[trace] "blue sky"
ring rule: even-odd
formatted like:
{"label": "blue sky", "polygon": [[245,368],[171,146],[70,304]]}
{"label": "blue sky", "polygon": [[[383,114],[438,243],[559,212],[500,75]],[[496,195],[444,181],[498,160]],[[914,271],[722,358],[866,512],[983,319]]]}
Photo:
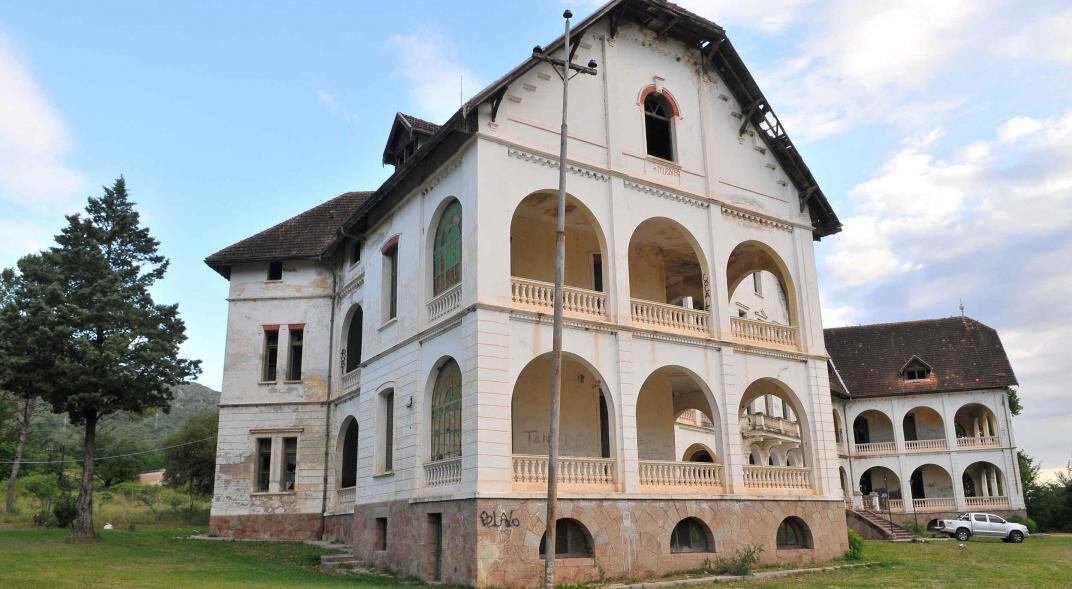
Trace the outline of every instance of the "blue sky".
{"label": "blue sky", "polygon": [[[459,105],[459,84],[468,97],[560,32],[563,2],[528,2],[282,3],[217,2],[209,4],[26,2],[0,6],[0,267],[49,244],[67,214],[80,210],[85,197],[122,174],[173,267],[155,293],[161,301],[178,301],[191,337],[184,352],[204,360],[203,384],[220,387],[226,314],[226,283],[200,262],[208,254],[346,190],[375,189],[390,172],[378,162],[394,112],[400,110],[441,122]],[[818,245],[825,324],[836,325],[950,316],[963,299],[968,314],[1000,330],[1018,375],[1027,411],[1016,422],[1018,442],[1052,469],[1072,459],[1072,445],[1063,433],[1072,414],[1064,383],[1072,355],[1072,124],[1072,9],[1060,2],[962,1],[854,2],[688,0],[679,3],[723,25],[765,91],[846,225],[844,232]],[[599,5],[579,1],[570,7],[581,18]]]}

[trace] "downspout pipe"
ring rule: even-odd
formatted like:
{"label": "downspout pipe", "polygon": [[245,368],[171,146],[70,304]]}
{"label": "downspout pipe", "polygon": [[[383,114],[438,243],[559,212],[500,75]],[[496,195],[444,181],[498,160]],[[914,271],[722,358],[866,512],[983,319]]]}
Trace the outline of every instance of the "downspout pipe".
{"label": "downspout pipe", "polygon": [[338,295],[337,282],[337,272],[334,264],[321,262],[331,270],[332,280],[332,293],[330,299],[329,344],[327,382],[327,395],[325,409],[324,443],[321,505],[317,536],[320,540],[324,540],[326,524],[326,507],[328,488],[329,459],[330,455],[331,425],[333,381],[335,332],[334,327]]}

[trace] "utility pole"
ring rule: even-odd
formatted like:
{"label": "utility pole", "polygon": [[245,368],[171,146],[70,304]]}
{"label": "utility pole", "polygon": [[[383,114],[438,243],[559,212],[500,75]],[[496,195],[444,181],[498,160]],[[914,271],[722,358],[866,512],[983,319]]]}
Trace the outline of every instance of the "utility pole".
{"label": "utility pole", "polygon": [[533,51],[534,58],[551,64],[562,80],[563,84],[562,117],[560,136],[559,181],[557,201],[552,360],[551,365],[551,396],[547,482],[547,505],[545,543],[545,589],[553,589],[557,514],[559,439],[563,315],[563,298],[565,259],[566,181],[568,129],[567,122],[569,81],[574,75],[581,74],[595,75],[597,65],[594,60],[589,61],[588,67],[572,64],[570,28],[571,11],[567,9],[563,14],[565,21],[564,44],[564,59],[556,59],[546,55],[540,46],[536,46]]}

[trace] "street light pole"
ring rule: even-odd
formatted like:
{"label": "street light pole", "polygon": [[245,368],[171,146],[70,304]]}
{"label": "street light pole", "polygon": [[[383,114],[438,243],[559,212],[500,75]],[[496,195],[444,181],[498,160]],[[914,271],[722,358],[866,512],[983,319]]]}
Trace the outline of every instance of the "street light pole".
{"label": "street light pole", "polygon": [[548,467],[547,474],[547,501],[545,543],[545,567],[544,588],[554,589],[554,567],[556,539],[561,381],[564,273],[565,269],[565,230],[567,151],[568,133],[567,118],[569,81],[573,72],[595,75],[596,62],[590,61],[587,67],[571,63],[570,28],[571,11],[567,10],[562,14],[565,20],[564,45],[564,59],[555,59],[547,56],[539,46],[534,49],[532,57],[553,64],[563,83],[562,113],[560,137],[559,182],[557,201],[552,357],[551,362],[551,388]]}

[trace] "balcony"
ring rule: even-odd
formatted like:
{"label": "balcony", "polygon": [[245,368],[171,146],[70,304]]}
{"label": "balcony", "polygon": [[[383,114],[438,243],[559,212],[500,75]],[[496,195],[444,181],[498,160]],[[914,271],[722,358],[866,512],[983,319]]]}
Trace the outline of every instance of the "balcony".
{"label": "balcony", "polygon": [[981,436],[979,437],[967,437],[957,438],[957,448],[962,449],[994,448],[1000,446],[1000,441],[998,436]]}
{"label": "balcony", "polygon": [[640,484],[645,487],[655,487],[672,491],[705,491],[716,492],[721,490],[722,486],[721,474],[722,468],[721,464],[693,462],[659,461],[641,460],[639,466]]}
{"label": "balcony", "polygon": [[352,513],[355,499],[355,487],[351,486],[345,488],[337,489],[335,493],[334,511],[337,513]]}
{"label": "balcony", "polygon": [[425,464],[425,470],[426,486],[430,487],[443,486],[455,484],[461,481],[461,457],[437,461]]}
{"label": "balcony", "polygon": [[428,302],[428,315],[430,321],[434,321],[457,309],[460,305],[461,297],[461,284],[457,284],[443,292]]}
{"label": "balcony", "polygon": [[942,438],[941,439],[911,440],[905,441],[905,450],[908,452],[918,452],[943,451],[947,449],[947,444],[946,439]]}
{"label": "balcony", "polygon": [[936,498],[929,498],[913,499],[913,507],[916,512],[941,511],[951,511],[955,510],[955,501],[953,497],[940,497]]}
{"label": "balcony", "polygon": [[965,497],[965,503],[966,507],[973,508],[1005,508],[1009,506],[1009,499],[1005,496],[990,496],[988,497]]}
{"label": "balcony", "polygon": [[768,434],[774,434],[796,440],[800,440],[800,426],[798,422],[788,420],[759,413],[745,415],[741,420],[741,430],[745,437]]}
{"label": "balcony", "polygon": [[861,443],[855,444],[855,455],[859,456],[866,455],[873,455],[892,454],[896,453],[896,446],[894,441],[887,442]]}
{"label": "balcony", "polygon": [[794,350],[799,348],[796,328],[791,326],[768,322],[746,319],[738,317],[730,317],[732,337],[736,342],[764,347],[773,347]]}
{"label": "balcony", "polygon": [[[615,485],[615,460],[607,458],[569,457],[563,456],[558,459],[559,468],[558,477],[559,483],[570,490],[607,490]],[[513,481],[516,487],[529,488],[533,490],[545,489],[547,481],[548,457],[544,455],[523,455],[515,454],[512,458]]]}
{"label": "balcony", "polygon": [[791,467],[744,465],[744,486],[749,489],[777,492],[783,492],[789,490],[811,489],[810,468],[804,467]]}
{"label": "balcony", "polygon": [[356,368],[344,374],[341,379],[342,383],[342,394],[346,394],[359,388],[361,377],[361,368]]}
{"label": "balcony", "polygon": [[708,323],[709,313],[704,310],[697,310],[684,307],[637,299],[631,299],[631,316],[634,323],[640,326],[646,326],[657,330],[675,332],[690,335],[705,335],[709,333]]}
{"label": "balcony", "polygon": [[[568,286],[563,288],[563,314],[587,319],[606,320],[608,316],[607,311],[607,297],[606,293]],[[554,284],[524,278],[512,277],[511,288],[511,297],[513,304],[528,307],[543,313],[552,313],[554,306]]]}

